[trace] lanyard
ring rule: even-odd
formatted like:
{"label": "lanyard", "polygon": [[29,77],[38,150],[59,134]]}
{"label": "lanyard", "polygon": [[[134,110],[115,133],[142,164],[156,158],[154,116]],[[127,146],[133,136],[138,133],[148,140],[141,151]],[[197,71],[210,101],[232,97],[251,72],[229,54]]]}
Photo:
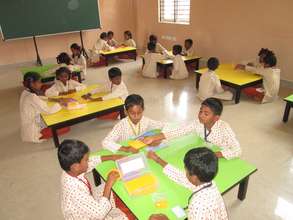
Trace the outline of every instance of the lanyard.
{"label": "lanyard", "polygon": [[[197,193],[203,190],[204,189],[208,188],[212,186],[212,183],[210,183],[208,184],[196,191],[192,193],[190,197],[188,199],[188,205],[189,205],[190,202],[193,196]],[[188,209],[188,206],[186,207],[184,208],[185,210]]]}
{"label": "lanyard", "polygon": [[136,130],[129,118],[128,117],[128,122],[131,128],[134,135],[134,136],[138,136],[140,133],[141,128],[140,125],[140,121],[138,124],[138,129],[137,133]]}
{"label": "lanyard", "polygon": [[207,143],[207,139],[211,132],[212,131],[208,131],[208,134],[207,131],[208,130],[205,126],[204,129],[204,138]]}
{"label": "lanyard", "polygon": [[89,191],[90,195],[94,196],[93,195],[93,194],[91,186],[87,178],[85,177],[84,176],[85,181],[77,177],[77,179],[81,181],[82,183],[86,185]]}

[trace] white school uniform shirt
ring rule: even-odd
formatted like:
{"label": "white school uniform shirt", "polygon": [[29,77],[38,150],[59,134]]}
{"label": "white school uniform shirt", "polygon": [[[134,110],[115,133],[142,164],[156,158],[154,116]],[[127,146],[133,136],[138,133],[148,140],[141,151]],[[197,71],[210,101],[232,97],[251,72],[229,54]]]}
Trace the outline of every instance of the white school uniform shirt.
{"label": "white school uniform shirt", "polygon": [[253,72],[262,76],[263,78],[263,84],[264,94],[265,94],[263,99],[262,102],[263,103],[271,102],[278,98],[279,89],[280,85],[280,69],[276,68],[266,68],[262,67],[258,68],[247,66],[245,67],[247,71]]}
{"label": "white school uniform shirt", "polygon": [[156,43],[155,52],[157,53],[166,54],[167,52],[167,51],[160,43]]}
{"label": "white school uniform shirt", "polygon": [[86,88],[86,86],[74,80],[68,80],[65,85],[59,80],[55,80],[55,81],[54,85],[50,87],[50,88],[46,90],[45,95],[48,97],[58,96],[60,93],[64,92],[68,92],[70,90],[76,89],[74,90],[79,91],[80,91]]}
{"label": "white school uniform shirt", "polygon": [[99,62],[100,58],[100,52],[103,51],[109,51],[113,49],[110,45],[108,45],[107,41],[106,41],[102,39],[98,39],[96,43],[95,43],[93,48],[90,54],[90,58],[92,62]]}
{"label": "white school uniform shirt", "polygon": [[201,100],[205,100],[207,98],[213,97],[218,98],[224,100],[232,100],[233,96],[233,94],[229,91],[224,91],[221,84],[219,77],[216,75],[215,71],[209,70],[201,76],[199,84],[198,96]]}
{"label": "white school uniform shirt", "polygon": [[152,78],[156,78],[158,76],[157,67],[157,62],[166,58],[166,56],[159,53],[146,52],[144,56],[145,63],[142,70],[142,75],[146,77]]}
{"label": "white school uniform shirt", "polygon": [[128,95],[128,90],[126,86],[122,80],[121,83],[119,85],[113,84],[110,82],[105,84],[104,86],[100,87],[97,88],[91,91],[90,94],[94,94],[103,92],[107,92],[110,93],[102,97],[103,100],[107,100],[116,98],[120,98],[124,101]]}
{"label": "white school uniform shirt", "polygon": [[148,131],[155,129],[163,129],[164,125],[164,123],[162,122],[153,120],[143,116],[140,121],[137,125],[133,124],[129,118],[130,117],[127,117],[119,121],[108,134],[104,139],[102,143],[103,148],[107,149],[113,152],[116,152],[123,146],[117,143],[127,140],[131,138],[134,138]]}
{"label": "white school uniform shirt", "polygon": [[136,44],[134,40],[133,39],[130,39],[126,40],[121,44],[124,45],[128,47],[132,47],[136,48]]}
{"label": "white school uniform shirt", "polygon": [[171,79],[185,79],[187,78],[189,74],[186,67],[185,62],[184,63],[182,55],[178,54],[174,57],[173,61],[173,65],[172,74],[170,76]]}
{"label": "white school uniform shirt", "polygon": [[[123,212],[116,208],[115,207],[114,203],[107,198],[102,196],[104,185],[100,185],[98,188],[99,194],[96,199],[92,196],[88,187],[85,183],[87,183],[87,179],[85,177],[85,172],[77,177],[73,177],[64,171],[63,172],[61,178],[61,207],[63,215],[66,220],[91,220],[95,219],[100,220],[104,219],[109,220],[118,220],[122,219],[125,220],[127,219]],[[90,157],[88,164],[88,172],[92,171],[95,167],[97,165],[101,163],[101,158],[98,156],[94,157]]]}
{"label": "white school uniform shirt", "polygon": [[[207,136],[206,141],[211,143],[221,148],[221,152],[224,158],[229,159],[235,158],[241,156],[241,150],[240,145],[233,131],[227,122],[221,120],[217,120],[213,126],[209,135]],[[167,132],[163,132],[167,140],[186,135],[191,133],[195,133],[202,138],[205,139],[205,130],[204,125],[200,123],[200,122],[197,118],[195,121],[189,124],[180,126],[174,129]]]}
{"label": "white school uniform shirt", "polygon": [[195,56],[196,55],[194,47],[193,46],[187,50],[186,50],[184,46],[183,50],[183,53],[187,55],[185,56]]}
{"label": "white school uniform shirt", "polygon": [[80,56],[74,56],[73,58],[73,62],[74,64],[79,66],[82,71],[84,76],[86,75],[87,64],[86,59],[81,53]]}
{"label": "white school uniform shirt", "polygon": [[166,175],[172,180],[178,184],[184,186],[190,190],[194,193],[191,198],[188,205],[188,220],[228,220],[228,217],[225,205],[222,197],[217,187],[214,182],[205,183],[199,186],[196,186],[189,182],[186,176],[185,172],[184,172],[169,164],[164,167],[163,171],[165,175]]}
{"label": "white school uniform shirt", "polygon": [[112,39],[107,41],[108,45],[110,45],[112,47],[117,47],[119,45],[118,41],[116,41],[113,37]]}
{"label": "white school uniform shirt", "polygon": [[21,128],[21,137],[22,141],[28,142],[32,142],[39,143],[43,141],[41,139],[40,141],[42,125],[41,113],[50,114],[57,113],[60,109],[61,111],[61,106],[57,103],[52,106],[49,107],[46,102],[39,96],[26,90],[24,90],[21,95],[20,100],[20,106]]}

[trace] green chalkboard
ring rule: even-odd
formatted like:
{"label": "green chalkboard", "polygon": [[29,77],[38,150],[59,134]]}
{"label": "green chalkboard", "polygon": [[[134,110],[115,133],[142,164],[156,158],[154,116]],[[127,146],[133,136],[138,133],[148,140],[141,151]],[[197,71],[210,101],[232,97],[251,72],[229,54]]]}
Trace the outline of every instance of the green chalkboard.
{"label": "green chalkboard", "polygon": [[85,30],[99,28],[100,26],[100,22],[98,4],[98,0],[0,0],[0,22],[2,34],[2,38],[5,40],[10,39],[44,35]]}

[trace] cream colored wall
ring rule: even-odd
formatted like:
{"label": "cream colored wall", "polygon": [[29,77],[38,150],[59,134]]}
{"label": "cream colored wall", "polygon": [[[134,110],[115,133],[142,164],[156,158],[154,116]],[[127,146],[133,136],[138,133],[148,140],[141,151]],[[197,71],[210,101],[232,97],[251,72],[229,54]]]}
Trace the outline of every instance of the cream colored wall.
{"label": "cream colored wall", "polygon": [[279,62],[278,65],[282,71],[282,79],[293,81],[293,43],[293,27],[292,23],[293,17],[292,11],[293,5],[293,0],[276,1],[272,0],[248,0],[244,1],[238,0],[227,0],[223,1],[217,0],[212,1],[200,0],[191,0],[191,25],[185,25],[163,24],[158,22],[158,0],[149,0],[147,1],[137,1],[137,29],[137,38],[139,46],[144,46],[147,40],[147,35],[152,32],[161,38],[164,35],[176,37],[176,41],[173,41],[160,39],[161,43],[170,49],[174,43],[179,43],[183,44],[184,38],[192,38],[195,42],[196,47],[198,54],[204,57],[215,56],[219,57],[222,62],[236,62],[248,59],[255,58],[259,48],[264,47],[271,48],[276,54]]}
{"label": "cream colored wall", "polygon": [[[100,0],[100,13],[102,24],[102,30],[106,31],[110,30],[114,31],[116,40],[123,40],[123,32],[128,29],[135,32],[135,17],[133,0]],[[23,40],[4,41],[6,42],[0,41],[0,65],[16,63],[35,60],[36,58],[34,46],[32,39],[21,39]],[[75,42],[80,43],[79,33],[72,33],[70,34],[64,34],[37,38],[37,42],[41,58],[43,59],[55,57],[59,53],[63,51],[70,52],[69,48],[71,44]],[[86,48],[91,48],[101,32],[101,30],[91,30],[83,33],[84,42]]]}

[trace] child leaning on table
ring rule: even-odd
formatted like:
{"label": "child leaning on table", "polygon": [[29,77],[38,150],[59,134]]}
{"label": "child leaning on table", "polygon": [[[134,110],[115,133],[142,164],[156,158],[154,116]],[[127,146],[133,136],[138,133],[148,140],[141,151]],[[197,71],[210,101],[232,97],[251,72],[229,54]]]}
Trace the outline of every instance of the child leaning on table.
{"label": "child leaning on table", "polygon": [[119,177],[118,172],[113,171],[109,173],[105,184],[100,185],[97,190],[97,194],[95,196],[92,188],[88,180],[85,175],[88,172],[92,171],[96,166],[104,161],[117,160],[124,156],[119,155],[97,156],[90,157],[89,148],[85,143],[77,140],[64,140],[58,149],[58,158],[60,165],[63,170],[61,178],[61,206],[64,217],[66,220],[73,219],[78,219],[91,220],[89,219],[124,220],[128,219],[123,212],[115,207],[111,192],[112,187]]}
{"label": "child leaning on table", "polygon": [[[147,156],[163,167],[163,173],[176,183],[190,189],[192,193],[188,200],[188,213],[187,215],[189,220],[196,220],[200,219],[209,220],[224,220],[228,219],[227,213],[223,199],[215,183],[212,181],[218,172],[218,159],[214,153],[209,149],[205,147],[201,147],[199,148],[191,149],[186,153],[184,158],[185,172],[169,164],[161,158],[155,153],[150,151]],[[160,214],[155,214],[150,217],[150,220],[168,220],[167,216]]]}

